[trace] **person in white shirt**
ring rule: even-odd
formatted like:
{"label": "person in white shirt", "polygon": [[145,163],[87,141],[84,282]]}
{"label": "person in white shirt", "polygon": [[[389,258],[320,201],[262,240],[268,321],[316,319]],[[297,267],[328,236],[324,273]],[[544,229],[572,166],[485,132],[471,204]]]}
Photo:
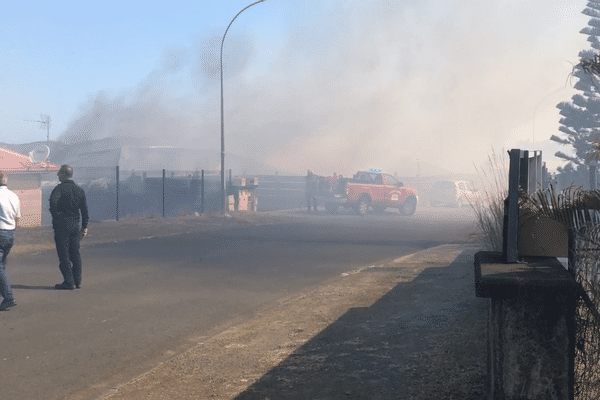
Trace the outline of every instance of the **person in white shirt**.
{"label": "person in white shirt", "polygon": [[16,305],[12,290],[7,278],[6,269],[7,258],[10,251],[14,244],[15,232],[18,221],[21,216],[20,211],[20,201],[17,195],[8,189],[7,184],[8,181],[7,176],[3,171],[0,171],[0,251],[2,255],[0,263],[0,296],[4,297],[0,305],[0,311],[4,311]]}

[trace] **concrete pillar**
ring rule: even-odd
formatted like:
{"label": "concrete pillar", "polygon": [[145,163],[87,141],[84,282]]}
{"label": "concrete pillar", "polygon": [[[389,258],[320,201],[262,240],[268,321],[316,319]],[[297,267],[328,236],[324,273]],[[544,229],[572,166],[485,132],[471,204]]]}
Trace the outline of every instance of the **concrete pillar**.
{"label": "concrete pillar", "polygon": [[574,396],[574,352],[575,334],[574,315],[578,285],[558,260],[554,257],[526,257],[519,263],[502,264],[502,254],[498,252],[478,252],[475,256],[475,287],[477,296],[491,298],[488,319],[488,378],[489,398],[493,400],[572,400]]}
{"label": "concrete pillar", "polygon": [[488,376],[492,400],[567,400],[572,399],[572,361],[570,351],[572,333],[570,320],[574,310],[574,302],[571,296],[551,290],[534,288],[523,290],[509,296],[493,296],[490,303],[488,349]]}

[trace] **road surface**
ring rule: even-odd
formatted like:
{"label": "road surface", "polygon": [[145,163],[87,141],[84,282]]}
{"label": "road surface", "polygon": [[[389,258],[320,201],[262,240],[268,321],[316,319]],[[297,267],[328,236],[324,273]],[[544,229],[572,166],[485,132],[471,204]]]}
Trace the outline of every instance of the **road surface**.
{"label": "road surface", "polygon": [[0,375],[2,379],[2,399],[37,399],[90,398],[143,372],[236,321],[244,320],[269,307],[279,298],[313,288],[348,271],[442,244],[465,242],[473,231],[473,219],[469,210],[424,209],[409,218],[390,211],[383,215],[356,216],[349,213],[308,215],[293,211],[272,213],[285,218],[281,223],[146,238],[103,244],[84,249],[84,280],[82,290],[66,291],[53,290],[53,285],[60,281],[55,252],[50,251],[27,255],[16,255],[9,259],[9,277],[14,288],[19,306],[0,314]]}

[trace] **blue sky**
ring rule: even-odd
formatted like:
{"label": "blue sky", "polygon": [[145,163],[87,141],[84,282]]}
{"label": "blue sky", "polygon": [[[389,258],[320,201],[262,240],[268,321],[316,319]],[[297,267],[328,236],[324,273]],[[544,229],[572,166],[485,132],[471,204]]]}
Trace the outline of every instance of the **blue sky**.
{"label": "blue sky", "polygon": [[[232,25],[225,43],[225,103],[227,151],[301,173],[310,168],[319,173],[346,172],[367,167],[402,169],[397,160],[409,158],[414,166],[421,162],[433,163],[460,172],[484,161],[492,148],[541,148],[548,162],[556,164],[551,155],[560,148],[547,140],[558,128],[557,102],[570,99],[573,92],[565,82],[579,51],[588,46],[580,32],[589,19],[581,14],[586,1],[501,0],[475,1],[310,0],[298,1],[268,0],[245,10]],[[46,131],[33,122],[43,114],[51,115],[50,139],[70,140],[125,135],[147,139],[149,144],[191,146],[219,150],[218,41],[232,18],[252,1],[220,0],[153,2],[0,1],[0,142],[22,143],[46,139]]]}
{"label": "blue sky", "polygon": [[[20,123],[22,119],[38,120],[39,114],[50,114],[53,121],[51,132],[53,140],[62,132],[87,96],[100,90],[119,91],[135,86],[157,68],[165,51],[173,47],[189,47],[206,32],[222,31],[236,13],[250,3],[246,1],[174,1],[162,3],[109,1],[92,3],[70,1],[46,2],[0,2],[0,29],[2,61],[0,65],[2,96],[0,112],[4,127],[0,131],[1,140],[16,143],[40,139],[42,132],[38,132],[34,125]],[[276,42],[285,22],[277,8],[258,4],[259,10],[248,9],[234,27],[239,30],[247,29],[248,23],[264,43],[270,35]]]}

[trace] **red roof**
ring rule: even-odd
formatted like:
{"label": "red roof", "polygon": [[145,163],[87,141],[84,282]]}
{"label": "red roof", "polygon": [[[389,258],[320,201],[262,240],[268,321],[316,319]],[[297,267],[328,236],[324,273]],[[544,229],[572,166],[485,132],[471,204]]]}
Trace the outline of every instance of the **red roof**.
{"label": "red roof", "polygon": [[54,171],[58,171],[60,166],[49,162],[33,163],[30,159],[29,155],[23,154],[0,146],[0,170],[6,173],[37,173]]}

